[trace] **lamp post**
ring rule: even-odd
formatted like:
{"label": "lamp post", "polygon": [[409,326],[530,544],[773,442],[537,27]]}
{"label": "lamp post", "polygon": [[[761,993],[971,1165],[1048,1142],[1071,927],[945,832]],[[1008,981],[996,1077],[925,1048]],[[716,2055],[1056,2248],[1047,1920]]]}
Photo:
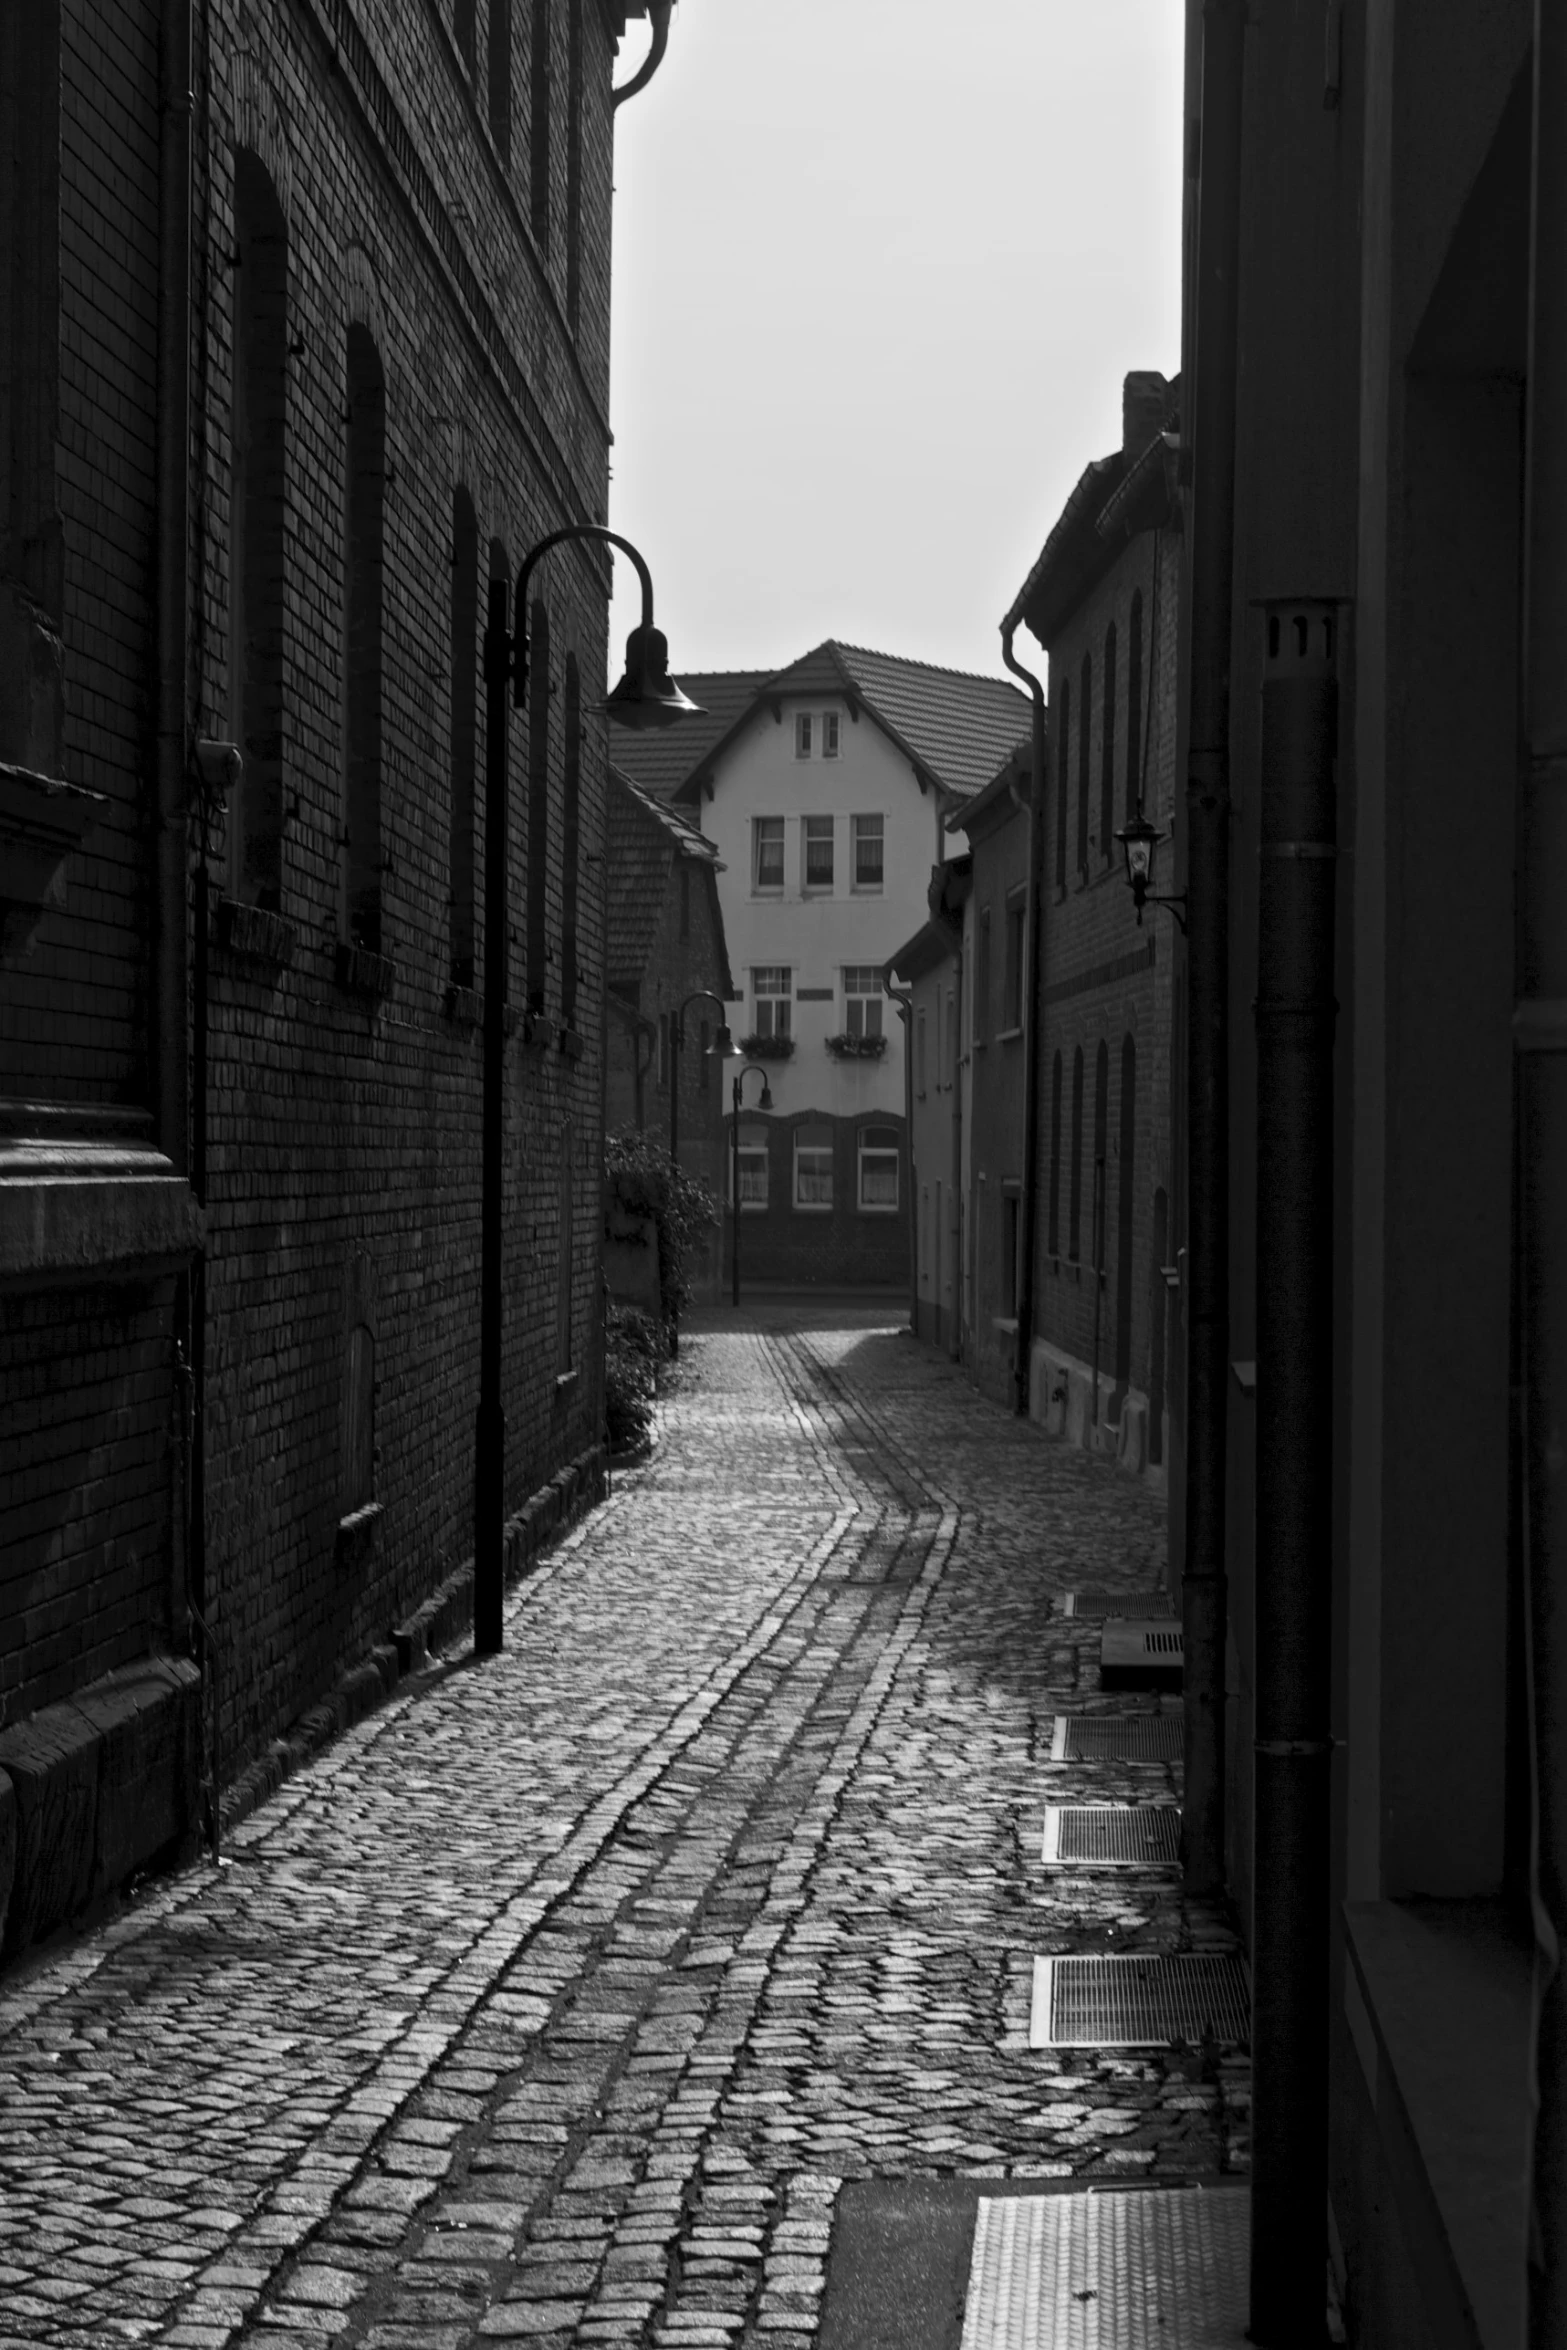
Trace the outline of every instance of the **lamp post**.
{"label": "lamp post", "polygon": [[706,1000],[719,1008],[721,1016],[709,1055],[721,1061],[733,1057],[736,1052],[726,1020],[727,1006],[722,998],[711,990],[697,990],[686,997],[673,1017],[671,1036],[671,1060],[670,1157],[678,1162],[679,1104],[680,1067],[683,1050],[683,1021],[685,1011],[696,1001]]}
{"label": "lamp post", "polygon": [[762,1087],[757,1106],[763,1112],[770,1111],[773,1105],[765,1069],[758,1064],[747,1061],[735,1075],[732,1085],[733,1114],[731,1143],[732,1157],[732,1210],[731,1265],[732,1306],[739,1308],[739,1266],[738,1237],[740,1218],[739,1154],[739,1124],[743,1101],[743,1080],[753,1072],[762,1078]]}
{"label": "lamp post", "polygon": [[605,716],[639,731],[661,727],[697,711],[668,673],[666,638],[654,627],[652,582],[646,563],[631,543],[601,525],[579,524],[550,533],[525,555],[517,578],[515,635],[508,623],[509,586],[504,578],[490,583],[483,661],[486,690],[486,843],[479,1372],[474,1471],[474,1644],[477,1655],[497,1654],[502,1646],[506,1429],[502,1397],[504,1089],[508,962],[508,680],[516,709],[525,706],[527,682],[526,589],[534,569],[551,550],[568,541],[590,541],[618,548],[632,560],[641,584],[641,621],[628,637],[625,672],[602,706]]}
{"label": "lamp post", "polygon": [[1122,844],[1127,878],[1132,891],[1138,926],[1142,926],[1144,907],[1150,903],[1168,907],[1185,935],[1187,894],[1163,895],[1152,892],[1156,852],[1166,838],[1146,819],[1139,802],[1137,813],[1114,837]]}

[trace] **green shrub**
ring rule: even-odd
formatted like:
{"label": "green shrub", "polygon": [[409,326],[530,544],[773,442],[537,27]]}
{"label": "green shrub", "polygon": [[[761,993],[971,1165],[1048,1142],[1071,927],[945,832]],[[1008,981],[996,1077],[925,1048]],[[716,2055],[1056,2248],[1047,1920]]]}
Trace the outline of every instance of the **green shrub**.
{"label": "green shrub", "polygon": [[685,1271],[690,1253],[702,1236],[719,1222],[718,1204],[708,1187],[676,1162],[667,1150],[634,1129],[624,1129],[605,1138],[607,1190],[630,1215],[648,1217],[655,1225],[659,1253],[661,1314],[666,1333],[672,1330],[691,1292]]}
{"label": "green shrub", "polygon": [[651,1425],[657,1377],[657,1366],[662,1347],[661,1335],[652,1318],[633,1307],[610,1302],[606,1310],[605,1413],[607,1441],[612,1454],[636,1451],[647,1439]]}

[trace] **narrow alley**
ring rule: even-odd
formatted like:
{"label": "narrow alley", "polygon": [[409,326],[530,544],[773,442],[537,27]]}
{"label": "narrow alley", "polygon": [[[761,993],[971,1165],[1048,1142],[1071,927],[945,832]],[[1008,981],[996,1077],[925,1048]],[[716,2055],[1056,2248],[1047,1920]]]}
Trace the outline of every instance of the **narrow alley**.
{"label": "narrow alley", "polygon": [[[869,1310],[805,1313],[693,1316],[653,1452],[508,1598],[505,1655],[479,1665],[455,1651],[329,1749],[232,1833],[223,1860],[147,1886],[98,1932],[44,1951],[0,1990],[0,2341],[6,2350],[95,2350],[114,2342],[452,2349],[478,2341],[713,2345],[873,2342],[829,2269],[846,2197],[860,2181],[1211,2182],[1245,2169],[1248,2078],[1238,2047],[1061,2051],[1029,2047],[1033,1959],[1079,1953],[1234,1949],[1226,1920],[1184,1906],[1175,1869],[1047,1871],[1040,1858],[1047,1802],[1170,1799],[1176,1765],[1051,1762],[1058,1710],[1160,1707],[1158,1696],[1099,1697],[1097,1622],[1061,1611],[1069,1590],[1143,1591],[1162,1574],[1164,1504],[1136,1480],[983,1401],[960,1371]],[[919,2287],[885,2339],[957,2343],[963,2274]]]}

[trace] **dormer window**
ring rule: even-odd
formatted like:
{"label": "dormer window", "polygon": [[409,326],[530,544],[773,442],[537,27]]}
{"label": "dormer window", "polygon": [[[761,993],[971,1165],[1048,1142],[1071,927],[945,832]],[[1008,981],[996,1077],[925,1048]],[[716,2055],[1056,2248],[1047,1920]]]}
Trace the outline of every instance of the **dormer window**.
{"label": "dormer window", "polygon": [[808,712],[796,713],[795,724],[795,755],[797,759],[808,759],[812,756],[813,714]]}

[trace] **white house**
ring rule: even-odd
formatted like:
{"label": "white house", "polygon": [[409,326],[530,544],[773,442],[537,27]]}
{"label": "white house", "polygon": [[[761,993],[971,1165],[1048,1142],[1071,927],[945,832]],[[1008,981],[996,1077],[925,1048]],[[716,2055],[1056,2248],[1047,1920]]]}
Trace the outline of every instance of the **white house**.
{"label": "white house", "polygon": [[944,819],[987,782],[1028,729],[1028,702],[1011,684],[827,641],[781,672],[684,675],[681,682],[709,716],[658,736],[634,736],[617,754],[645,785],[683,803],[718,849],[723,919],[739,998],[730,1025],[757,1074],[745,1076],[740,1140],[741,1252],[748,1279],[852,1285],[906,1282],[908,1272],[907,1105],[902,1024],[882,985],[885,964],[924,917],[932,869],[942,860]]}

